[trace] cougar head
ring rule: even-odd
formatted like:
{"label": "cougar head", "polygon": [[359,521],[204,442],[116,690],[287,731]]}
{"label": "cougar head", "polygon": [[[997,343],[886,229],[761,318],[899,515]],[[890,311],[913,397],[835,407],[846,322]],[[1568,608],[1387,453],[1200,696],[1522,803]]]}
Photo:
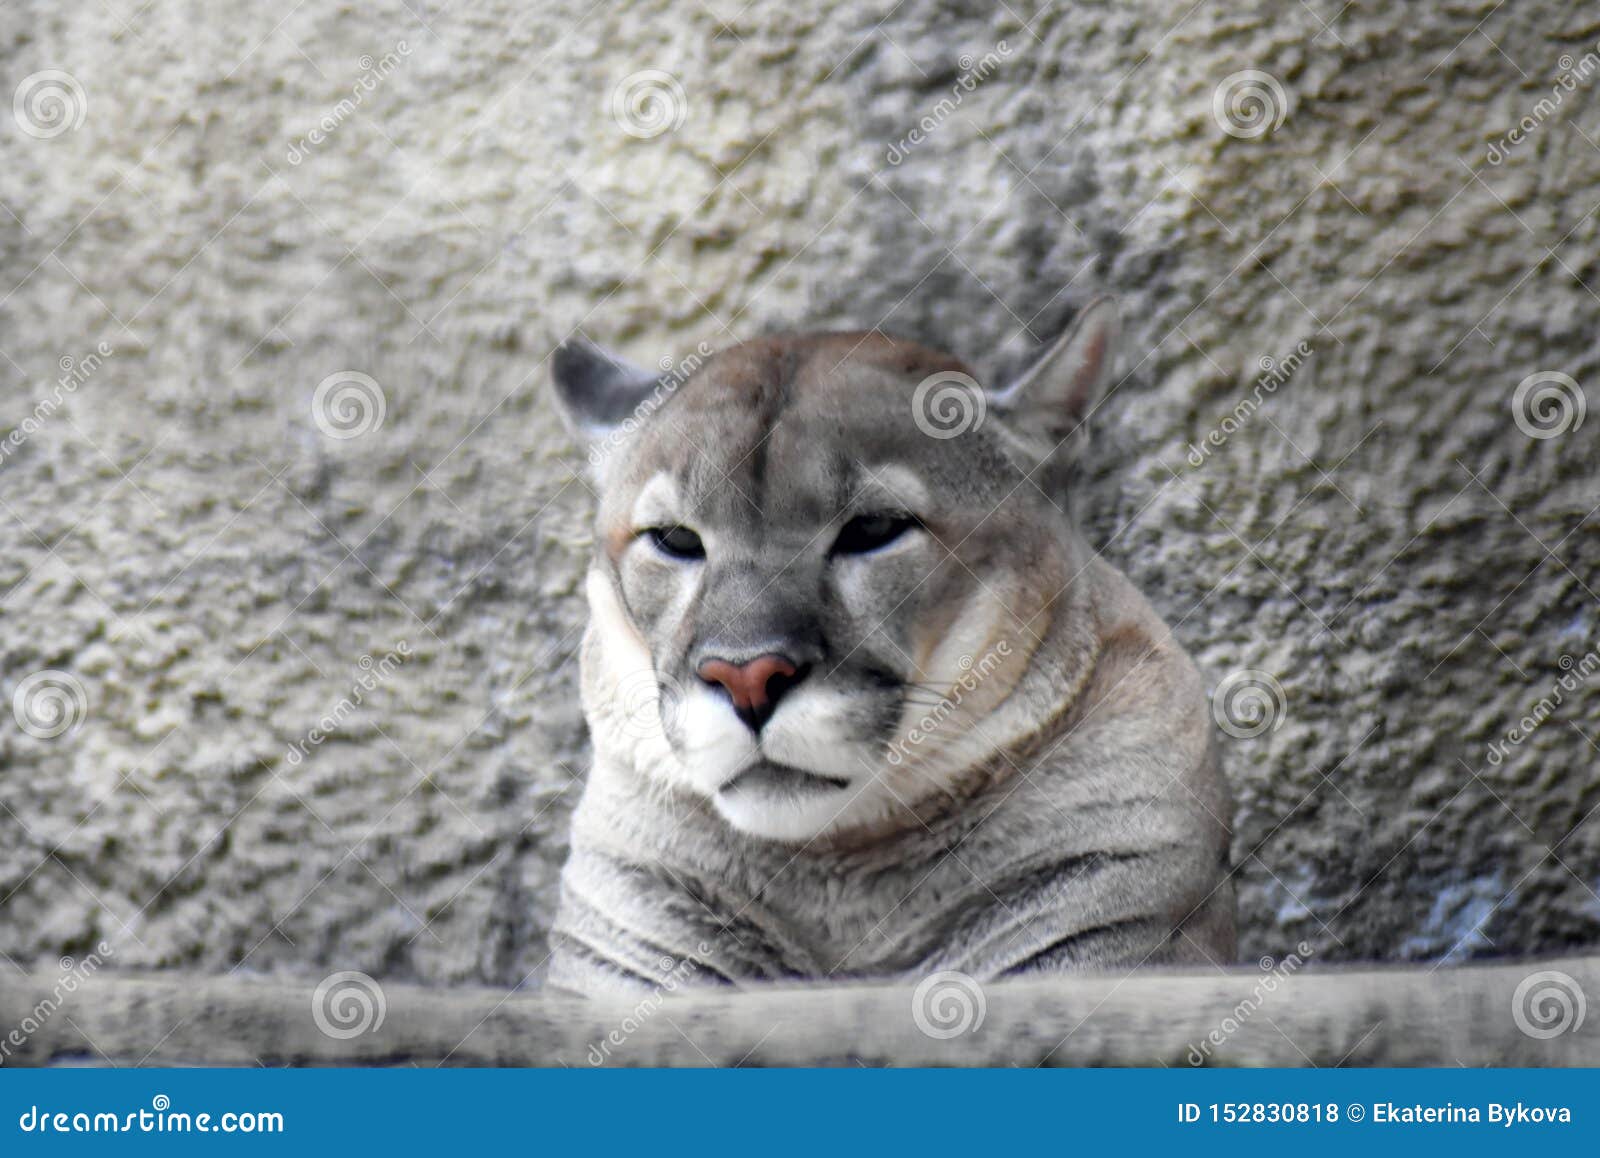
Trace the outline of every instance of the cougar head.
{"label": "cougar head", "polygon": [[1081,311],[1074,326],[1010,388],[990,392],[952,356],[873,332],[781,335],[695,355],[663,374],[635,368],[581,340],[565,343],[553,357],[554,384],[568,424],[589,449],[598,504],[594,555],[587,586],[591,619],[583,650],[584,702],[598,756],[706,798],[734,829],[791,842],[889,821],[955,784],[994,753],[1001,711],[1019,688],[1086,553],[1052,493],[1110,376],[1117,323],[1113,303],[1102,298]]}

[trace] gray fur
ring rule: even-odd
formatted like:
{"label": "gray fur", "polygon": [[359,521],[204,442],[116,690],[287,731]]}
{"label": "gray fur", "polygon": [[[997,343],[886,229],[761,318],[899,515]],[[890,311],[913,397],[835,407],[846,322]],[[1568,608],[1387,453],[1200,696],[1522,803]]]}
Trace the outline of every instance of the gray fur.
{"label": "gray fur", "polygon": [[629,363],[581,338],[572,338],[557,347],[552,357],[553,378],[570,426],[580,438],[591,438],[621,424],[648,395],[658,380],[658,375]]}
{"label": "gray fur", "polygon": [[[582,676],[596,759],[575,818],[556,927],[552,982],[584,991],[655,980],[691,960],[697,981],[894,977],[952,968],[982,979],[1036,971],[1232,960],[1233,900],[1226,862],[1230,814],[1199,676],[1168,630],[1127,580],[1090,552],[1053,493],[1111,374],[1116,313],[1099,302],[1012,389],[982,395],[956,358],[875,334],[786,335],[749,342],[713,356],[605,457]],[[809,670],[757,736],[696,675],[696,658],[709,653],[792,653]],[[850,518],[891,507],[914,514],[921,525],[872,554],[844,556],[829,547]],[[604,391],[587,403],[585,374],[557,374],[560,395],[578,429],[600,428],[615,410]],[[667,557],[641,530],[659,524],[690,527],[704,538],[704,558]],[[937,429],[964,405],[971,421]]]}

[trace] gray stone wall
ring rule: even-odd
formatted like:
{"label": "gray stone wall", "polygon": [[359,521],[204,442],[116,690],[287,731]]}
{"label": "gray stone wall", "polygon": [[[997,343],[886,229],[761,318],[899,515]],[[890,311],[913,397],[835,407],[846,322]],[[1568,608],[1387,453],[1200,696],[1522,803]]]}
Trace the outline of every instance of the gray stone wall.
{"label": "gray stone wall", "polygon": [[1570,5],[1223,4],[657,3],[57,3],[27,0],[0,13],[0,263],[0,691],[0,801],[0,953],[27,968],[110,943],[115,966],[300,976],[354,968],[397,982],[513,984],[537,974],[585,751],[574,664],[591,497],[548,405],[545,359],[575,329],[648,361],[782,327],[878,327],[952,348],[995,377],[1016,366],[1094,292],[1122,296],[1128,378],[1101,411],[1091,473],[1077,499],[1095,541],[1148,592],[1236,710],[1225,756],[1236,791],[1245,958],[1312,944],[1317,960],[1447,959],[1592,947],[1600,937],[1600,703],[1583,659],[1597,646],[1596,421],[1573,422],[1597,375],[1600,29]]}

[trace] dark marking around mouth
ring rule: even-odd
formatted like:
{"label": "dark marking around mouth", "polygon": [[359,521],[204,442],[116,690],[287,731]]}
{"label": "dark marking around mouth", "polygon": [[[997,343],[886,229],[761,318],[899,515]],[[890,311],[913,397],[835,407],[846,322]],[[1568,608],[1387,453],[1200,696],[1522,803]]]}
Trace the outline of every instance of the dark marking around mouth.
{"label": "dark marking around mouth", "polygon": [[752,764],[719,788],[720,793],[731,793],[743,790],[797,794],[841,790],[849,787],[849,780],[832,777],[769,761],[761,760]]}

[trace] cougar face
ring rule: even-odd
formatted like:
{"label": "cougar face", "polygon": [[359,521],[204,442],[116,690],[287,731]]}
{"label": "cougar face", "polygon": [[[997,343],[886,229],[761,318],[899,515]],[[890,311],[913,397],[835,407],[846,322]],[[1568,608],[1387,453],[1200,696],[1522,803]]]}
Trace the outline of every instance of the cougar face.
{"label": "cougar face", "polygon": [[555,379],[568,420],[591,445],[599,498],[595,554],[588,581],[591,620],[583,651],[584,699],[598,759],[620,761],[659,782],[703,796],[736,830],[788,842],[881,822],[952,786],[995,746],[984,724],[1017,687],[1084,552],[1038,471],[1074,430],[1106,377],[1115,318],[1108,304],[1097,303],[1024,380],[1005,393],[986,393],[951,356],[875,334],[786,335],[743,343],[665,377],[634,369],[586,344],[569,343],[556,352]]}

